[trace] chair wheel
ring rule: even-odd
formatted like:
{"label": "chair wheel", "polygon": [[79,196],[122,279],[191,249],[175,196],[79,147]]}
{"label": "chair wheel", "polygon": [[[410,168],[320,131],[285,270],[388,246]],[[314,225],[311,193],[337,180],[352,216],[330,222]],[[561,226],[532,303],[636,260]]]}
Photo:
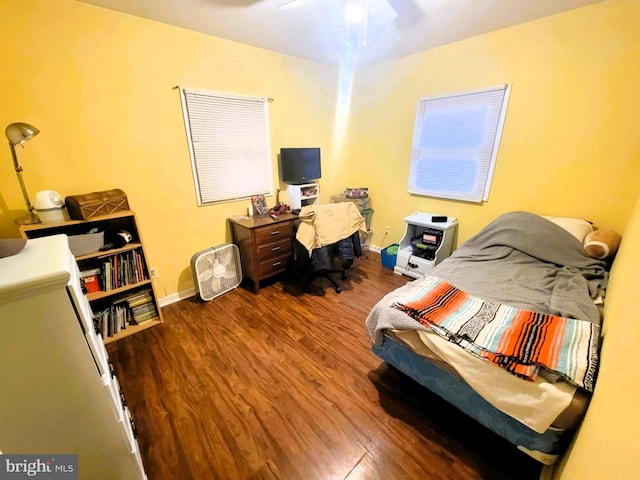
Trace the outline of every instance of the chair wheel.
{"label": "chair wheel", "polygon": [[339,294],[340,292],[341,294],[342,289],[340,287],[336,287],[335,290],[335,292]]}

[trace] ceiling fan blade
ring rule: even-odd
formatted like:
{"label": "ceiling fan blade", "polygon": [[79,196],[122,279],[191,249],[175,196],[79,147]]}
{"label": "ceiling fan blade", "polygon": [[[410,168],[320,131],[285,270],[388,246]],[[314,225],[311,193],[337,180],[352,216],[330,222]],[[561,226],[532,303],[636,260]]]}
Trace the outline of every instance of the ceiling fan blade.
{"label": "ceiling fan blade", "polygon": [[393,21],[398,15],[398,13],[394,7],[386,0],[368,0],[368,6],[369,14],[370,18],[376,22],[381,23],[387,23]]}
{"label": "ceiling fan blade", "polygon": [[419,22],[424,15],[423,11],[418,6],[414,0],[387,0],[392,7],[399,14],[395,21],[399,28],[406,28]]}

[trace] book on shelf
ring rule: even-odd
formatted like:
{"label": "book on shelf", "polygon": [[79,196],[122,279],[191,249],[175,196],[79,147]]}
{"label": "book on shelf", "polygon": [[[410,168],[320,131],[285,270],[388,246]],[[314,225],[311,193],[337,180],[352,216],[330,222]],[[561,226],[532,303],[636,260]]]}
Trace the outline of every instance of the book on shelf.
{"label": "book on shelf", "polygon": [[132,251],[123,252],[112,255],[103,260],[100,270],[100,275],[104,291],[111,291],[129,285],[139,283],[148,279],[145,270],[142,255],[138,250],[130,250]]}
{"label": "book on shelf", "polygon": [[103,338],[110,337],[116,335],[129,326],[138,325],[144,322],[152,319],[158,317],[158,312],[152,294],[151,289],[146,289],[127,295],[123,295],[112,301],[111,305],[94,315],[93,319],[96,332],[101,334]]}

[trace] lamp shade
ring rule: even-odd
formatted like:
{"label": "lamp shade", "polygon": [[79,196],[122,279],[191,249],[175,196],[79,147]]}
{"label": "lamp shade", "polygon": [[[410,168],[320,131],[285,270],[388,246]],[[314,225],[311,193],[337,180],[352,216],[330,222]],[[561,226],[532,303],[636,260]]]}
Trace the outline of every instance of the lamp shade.
{"label": "lamp shade", "polygon": [[39,129],[29,124],[22,122],[16,122],[9,124],[6,128],[5,133],[9,141],[13,145],[20,145],[31,139],[39,133]]}

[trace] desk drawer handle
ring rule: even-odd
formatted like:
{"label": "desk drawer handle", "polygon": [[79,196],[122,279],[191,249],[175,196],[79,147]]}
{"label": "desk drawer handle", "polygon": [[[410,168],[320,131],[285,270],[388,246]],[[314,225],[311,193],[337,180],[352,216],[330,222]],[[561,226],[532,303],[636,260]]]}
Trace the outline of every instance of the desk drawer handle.
{"label": "desk drawer handle", "polygon": [[272,264],[272,267],[275,268],[281,265],[282,262],[276,262]]}
{"label": "desk drawer handle", "polygon": [[281,233],[279,232],[281,231],[277,230],[270,233],[271,236],[278,235]]}
{"label": "desk drawer handle", "polygon": [[274,247],[270,250],[273,252],[275,252],[281,249],[281,247],[279,246],[275,246],[277,247]]}

